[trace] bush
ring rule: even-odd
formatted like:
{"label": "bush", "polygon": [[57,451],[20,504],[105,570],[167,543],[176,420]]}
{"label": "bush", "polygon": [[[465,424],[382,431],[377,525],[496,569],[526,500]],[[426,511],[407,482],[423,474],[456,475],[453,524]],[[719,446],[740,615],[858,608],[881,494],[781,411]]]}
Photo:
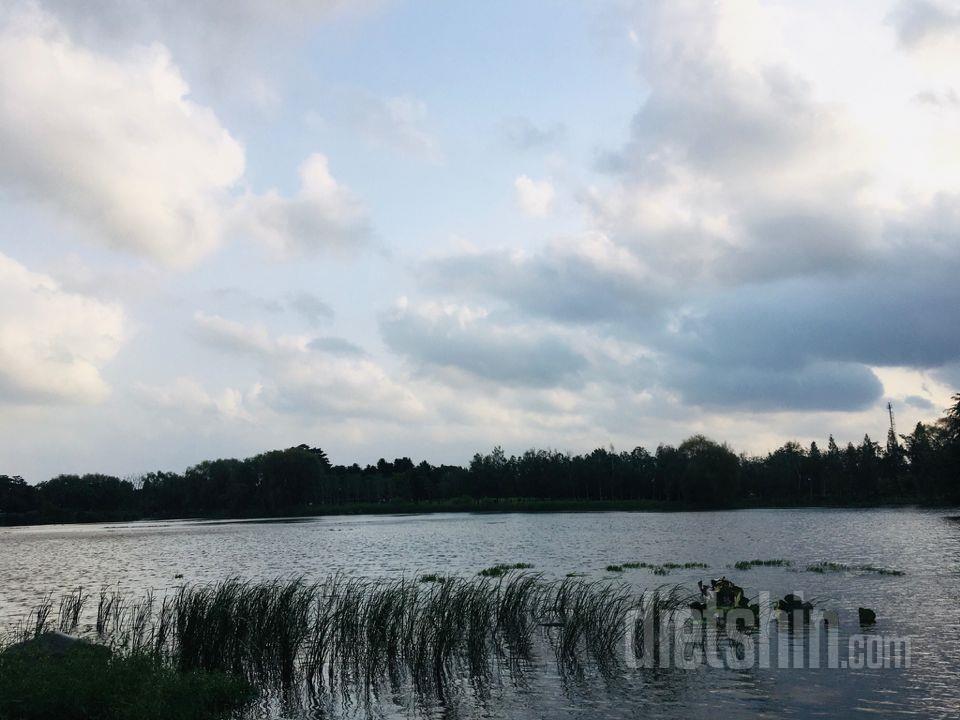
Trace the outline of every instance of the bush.
{"label": "bush", "polygon": [[0,655],[0,720],[206,720],[225,717],[251,700],[254,694],[252,688],[242,679],[222,673],[178,672],[145,655],[122,656],[112,655],[101,648],[81,645],[59,655],[36,652],[22,652]]}

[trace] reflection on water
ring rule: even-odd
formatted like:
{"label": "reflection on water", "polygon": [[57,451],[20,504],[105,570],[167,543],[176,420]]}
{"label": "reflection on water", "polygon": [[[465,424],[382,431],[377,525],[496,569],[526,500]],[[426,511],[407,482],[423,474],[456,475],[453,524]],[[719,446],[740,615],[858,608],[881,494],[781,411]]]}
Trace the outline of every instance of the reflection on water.
{"label": "reflection on water", "polygon": [[[955,716],[960,705],[960,633],[955,616],[960,567],[960,524],[944,518],[958,513],[926,511],[757,510],[753,511],[660,514],[619,513],[392,516],[297,518],[292,522],[152,522],[86,526],[54,526],[0,530],[0,618],[16,619],[47,595],[82,586],[94,592],[106,584],[134,592],[171,590],[182,582],[213,582],[233,575],[260,581],[295,574],[318,579],[336,572],[369,577],[411,576],[423,572],[471,574],[501,562],[529,562],[550,579],[575,571],[593,578],[610,577],[604,567],[627,561],[709,563],[710,571],[676,570],[661,578],[645,570],[628,571],[614,580],[649,588],[667,581],[694,587],[698,578],[711,574],[731,575],[753,595],[762,589],[776,596],[797,591],[840,613],[841,649],[858,629],[857,606],[876,608],[879,620],[872,633],[913,637],[911,667],[860,669],[628,669],[606,678],[587,669],[580,676],[561,678],[547,648],[541,648],[526,672],[499,674],[487,686],[471,687],[468,680],[423,711],[435,717],[718,717],[848,717],[853,714]],[[321,694],[309,698],[263,699],[270,715],[295,716],[365,715],[364,705],[343,707],[344,698]],[[822,561],[902,569],[904,576],[803,572],[805,566]],[[407,714],[415,699],[390,685],[377,689],[384,714]],[[736,560],[756,558],[790,558],[793,567],[760,567],[741,572],[730,568]]]}

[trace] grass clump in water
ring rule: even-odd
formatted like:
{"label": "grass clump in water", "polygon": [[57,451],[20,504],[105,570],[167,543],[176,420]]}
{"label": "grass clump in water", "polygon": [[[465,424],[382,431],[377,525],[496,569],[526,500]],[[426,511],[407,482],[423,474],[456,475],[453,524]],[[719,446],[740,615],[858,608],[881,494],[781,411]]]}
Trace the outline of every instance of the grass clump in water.
{"label": "grass clump in water", "polygon": [[669,562],[663,564],[663,567],[670,569],[709,569],[709,565],[699,562],[673,563]]}
{"label": "grass clump in water", "polygon": [[532,569],[534,565],[520,562],[511,564],[499,564],[480,571],[477,575],[485,577],[499,578],[511,571],[518,570]]}
{"label": "grass clump in water", "polygon": [[624,565],[610,564],[605,567],[607,572],[611,572],[622,573],[624,570]]}
{"label": "grass clump in water", "polygon": [[746,571],[758,566],[769,567],[788,567],[792,565],[791,561],[783,559],[769,559],[765,560],[757,559],[751,560],[744,560],[736,562],[734,566],[737,570]]}
{"label": "grass clump in water", "polygon": [[621,566],[626,569],[646,569],[651,571],[654,575],[663,576],[668,575],[671,570],[684,569],[708,569],[709,567],[706,563],[692,562],[681,563],[669,562],[661,564],[657,564],[644,562],[625,562]]}
{"label": "grass clump in water", "polygon": [[879,567],[868,564],[850,566],[845,564],[825,561],[806,566],[806,571],[822,574],[830,572],[846,572],[855,571],[890,576],[900,576],[904,574],[902,571]]}
{"label": "grass clump in water", "polygon": [[[375,702],[379,688],[410,687],[420,702],[435,699],[467,677],[479,687],[488,685],[505,667],[519,683],[542,641],[553,650],[560,674],[576,676],[586,661],[602,672],[619,673],[619,650],[624,642],[627,618],[635,617],[637,632],[648,622],[659,628],[692,598],[679,589],[638,593],[626,583],[572,579],[548,581],[535,573],[507,573],[504,577],[448,577],[442,582],[420,582],[418,577],[376,580],[337,574],[313,583],[297,578],[258,582],[229,579],[209,585],[186,584],[156,602],[150,594],[140,600],[104,590],[96,607],[96,639],[113,650],[114,658],[132,658],[149,687],[129,681],[137,694],[136,714],[124,715],[123,705],[113,714],[97,706],[85,715],[59,714],[55,694],[31,696],[31,702],[50,701],[33,715],[3,707],[11,689],[0,683],[0,720],[47,718],[192,718],[216,717],[220,703],[239,702],[242,687],[255,686],[266,699],[289,698],[302,691],[325,702],[339,695],[346,701]],[[48,599],[23,628],[31,636],[46,631],[53,603]],[[178,715],[182,687],[191,688],[192,705]],[[64,624],[71,626],[75,614],[67,602]],[[102,687],[89,697],[118,697]],[[19,692],[30,692],[30,681],[20,681]],[[5,667],[0,666],[3,682],[10,682]],[[70,696],[86,697],[74,688]],[[164,709],[158,716],[151,703]]]}
{"label": "grass clump in water", "polygon": [[207,720],[227,717],[249,702],[255,696],[250,685],[239,677],[219,672],[179,672],[146,654],[113,655],[104,648],[84,643],[61,654],[34,652],[8,652],[0,656],[0,717],[4,720],[90,720],[165,720],[170,717],[185,720]]}
{"label": "grass clump in water", "polygon": [[419,582],[424,583],[439,583],[446,582],[450,579],[448,577],[435,573],[431,573],[427,574],[420,575]]}

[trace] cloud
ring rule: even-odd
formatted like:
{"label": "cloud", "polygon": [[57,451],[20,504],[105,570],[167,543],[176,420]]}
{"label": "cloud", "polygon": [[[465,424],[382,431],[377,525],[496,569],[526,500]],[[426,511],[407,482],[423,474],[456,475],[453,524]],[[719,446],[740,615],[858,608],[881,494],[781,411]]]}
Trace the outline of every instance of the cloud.
{"label": "cloud", "polygon": [[[202,2],[154,2],[150,0],[86,0],[82,3],[65,0],[42,0],[41,5],[56,17],[80,42],[103,48],[109,52],[123,51],[132,46],[162,43],[189,69],[190,76],[199,80],[205,91],[244,100],[261,109],[277,103],[276,65],[309,38],[312,30],[322,23],[364,16],[385,3],[380,0],[277,0],[268,4],[253,0],[206,0]],[[14,7],[31,6],[31,0],[7,2]]]}
{"label": "cloud", "polygon": [[514,116],[503,120],[500,125],[500,133],[505,141],[511,148],[523,151],[554,146],[564,137],[566,130],[564,125],[560,123],[547,127],[542,127],[535,124],[528,118],[521,116]]}
{"label": "cloud", "polygon": [[381,316],[380,327],[385,340],[392,349],[421,365],[456,369],[486,380],[513,385],[544,386],[573,383],[578,384],[578,374],[587,367],[586,359],[557,336],[529,327],[514,327],[496,323],[484,312],[461,306],[430,304],[415,308],[402,301],[391,312]]}
{"label": "cloud", "polygon": [[327,336],[314,338],[306,345],[309,349],[314,351],[336,355],[344,356],[361,357],[367,354],[361,347],[343,338]]}
{"label": "cloud", "polygon": [[33,272],[0,252],[0,404],[68,403],[83,404],[99,402],[109,394],[109,387],[101,375],[102,368],[118,351],[124,338],[124,315],[118,306],[64,290],[50,277]]}
{"label": "cloud", "polygon": [[[174,411],[178,414],[197,416],[212,416],[227,420],[238,420],[249,421],[253,419],[245,405],[251,400],[240,391],[228,387],[218,394],[210,394],[197,379],[189,377],[179,377],[164,385],[151,385],[139,383],[135,386],[135,391],[144,404],[162,411]],[[251,395],[257,394],[255,390]]]}
{"label": "cloud", "polygon": [[930,399],[917,395],[911,395],[904,398],[904,402],[912,407],[916,408],[923,411],[931,411],[935,409],[935,405]]}
{"label": "cloud", "polygon": [[703,364],[686,366],[675,362],[668,372],[668,381],[679,390],[685,403],[724,409],[744,409],[752,411],[805,410],[832,410],[849,411],[865,409],[882,397],[883,385],[869,368],[854,363],[814,362],[801,367],[784,370],[762,366],[737,366],[727,367]]}
{"label": "cloud", "polygon": [[117,59],[77,46],[52,18],[39,12],[16,13],[0,30],[0,62],[6,70],[0,76],[0,145],[0,181],[10,194],[51,206],[86,229],[92,239],[106,246],[145,255],[170,266],[187,266],[215,248],[221,240],[226,193],[244,174],[244,148],[224,129],[212,111],[188,99],[189,89],[163,46],[137,47]]}
{"label": "cloud", "polygon": [[199,311],[194,314],[193,334],[200,340],[206,344],[225,352],[263,356],[272,353],[275,347],[273,339],[262,326],[251,326],[216,315],[209,315]]}
{"label": "cloud", "polygon": [[656,276],[626,248],[619,246],[601,233],[589,233],[581,236],[555,241],[533,253],[496,250],[449,255],[432,259],[423,263],[419,270],[420,281],[433,289],[468,297],[483,297],[501,299],[529,314],[569,323],[597,323],[632,319],[639,323],[662,309],[664,301],[662,285]]}
{"label": "cloud", "polygon": [[272,369],[270,380],[264,384],[264,398],[275,411],[325,419],[373,419],[394,423],[402,423],[425,418],[426,408],[416,394],[403,384],[391,378],[384,368],[371,359],[365,357],[324,353],[290,355]]}
{"label": "cloud", "polygon": [[336,121],[362,136],[372,147],[379,149],[386,148],[404,155],[438,163],[442,157],[436,138],[427,130],[428,108],[423,101],[411,96],[405,95],[382,98],[358,91],[340,93],[332,102],[328,112]]}
{"label": "cloud", "polygon": [[301,291],[292,295],[289,301],[290,306],[312,325],[317,325],[322,322],[332,320],[335,315],[333,308],[327,303],[322,300],[311,293],[305,291]]}
{"label": "cloud", "polygon": [[554,199],[555,193],[552,183],[547,180],[536,181],[525,175],[521,175],[516,178],[514,182],[517,204],[522,211],[529,216],[541,218],[546,216],[550,213]]}
{"label": "cloud", "polygon": [[335,338],[300,336],[272,336],[263,327],[246,325],[240,322],[199,312],[194,317],[194,333],[205,344],[229,355],[250,357],[257,361],[260,372],[258,398],[271,410],[284,414],[312,415],[317,420],[372,418],[392,422],[403,422],[423,415],[426,409],[414,392],[396,380],[379,364],[351,343]]}
{"label": "cloud", "polygon": [[234,222],[238,232],[251,235],[284,256],[304,255],[323,249],[347,251],[355,249],[369,240],[371,232],[366,210],[349,189],[338,183],[330,172],[327,158],[321,154],[313,154],[304,161],[299,170],[301,185],[295,197],[284,197],[275,189],[261,195],[248,195],[239,202],[235,213]]}
{"label": "cloud", "polygon": [[927,41],[936,40],[945,36],[960,35],[960,8],[954,3],[932,0],[901,0],[890,15],[889,20],[896,30],[900,41],[907,47],[915,47]]}
{"label": "cloud", "polygon": [[[896,47],[870,60],[889,71],[890,84],[882,87],[857,82],[863,42],[831,64],[791,43],[791,27],[810,18],[795,8],[774,9],[755,3],[643,2],[630,19],[640,43],[640,70],[649,88],[622,147],[602,157],[606,178],[578,194],[592,227],[578,237],[550,240],[532,251],[488,250],[464,252],[424,261],[419,279],[448,303],[481,296],[499,314],[548,319],[648,350],[656,360],[652,383],[692,405],[729,406],[756,411],[858,411],[880,400],[884,389],[873,368],[895,366],[934,369],[960,361],[960,334],[943,321],[943,310],[960,304],[955,278],[960,268],[960,200],[956,194],[960,153],[951,118],[936,105],[915,102],[928,81]],[[824,42],[846,42],[849,36],[841,24]],[[602,378],[594,366],[584,376]],[[885,32],[880,17],[874,35]]]}

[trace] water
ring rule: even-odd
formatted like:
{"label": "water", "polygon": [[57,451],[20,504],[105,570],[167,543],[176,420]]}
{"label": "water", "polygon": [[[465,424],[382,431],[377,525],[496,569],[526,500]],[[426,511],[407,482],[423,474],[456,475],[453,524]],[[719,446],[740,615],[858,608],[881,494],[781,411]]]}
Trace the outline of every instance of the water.
{"label": "water", "polygon": [[[644,570],[628,571],[614,580],[649,588],[667,582],[695,587],[697,579],[726,573],[753,594],[764,589],[776,597],[795,590],[840,614],[843,659],[851,634],[858,633],[856,610],[861,605],[877,609],[879,620],[870,633],[910,638],[910,667],[861,669],[769,669],[624,670],[615,678],[561,679],[549,661],[527,673],[520,688],[506,681],[477,696],[454,696],[423,710],[438,717],[585,718],[676,717],[805,717],[894,716],[955,717],[960,713],[960,639],[956,603],[960,588],[960,522],[947,518],[956,512],[908,510],[762,510],[691,513],[585,513],[375,516],[232,522],[155,522],[0,529],[0,620],[16,620],[49,593],[57,594],[79,586],[95,591],[106,584],[137,593],[150,589],[163,593],[183,582],[208,582],[234,575],[261,581],[294,574],[320,578],[336,571],[379,578],[432,572],[470,574],[499,562],[528,562],[549,578],[577,571],[592,577],[612,577],[604,567],[626,561],[709,563],[710,571],[675,571],[663,578]],[[819,560],[904,570],[903,577],[844,573],[819,575],[802,570]],[[733,570],[734,561],[755,558],[787,558],[793,566]],[[409,709],[392,708],[388,697],[381,712],[409,716]],[[337,708],[314,708],[316,716]]]}

